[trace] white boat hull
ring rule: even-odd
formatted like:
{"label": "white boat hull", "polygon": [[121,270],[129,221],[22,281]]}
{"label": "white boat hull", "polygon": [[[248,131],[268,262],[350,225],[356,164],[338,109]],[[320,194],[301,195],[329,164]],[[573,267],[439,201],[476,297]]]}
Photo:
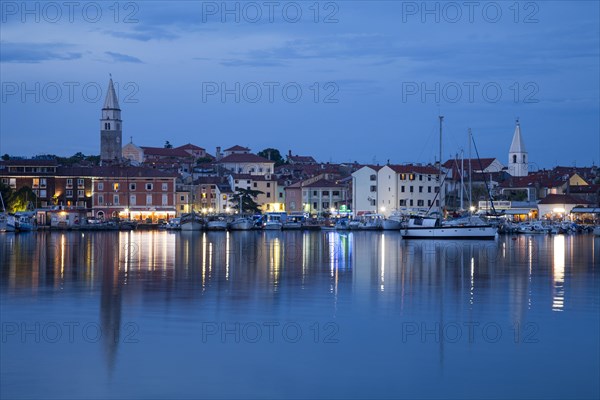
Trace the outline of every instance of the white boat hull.
{"label": "white boat hull", "polygon": [[264,226],[263,227],[264,230],[281,230],[282,228],[282,223],[278,222],[266,222]]}
{"label": "white boat hull", "polygon": [[497,232],[497,228],[490,226],[457,226],[455,227],[433,227],[405,228],[400,231],[403,238],[410,239],[491,239],[495,239]]}
{"label": "white boat hull", "polygon": [[238,220],[230,223],[229,228],[231,230],[251,230],[253,227],[253,222],[248,220]]}
{"label": "white boat hull", "polygon": [[185,222],[181,224],[181,231],[198,231],[202,230],[202,225],[200,222],[192,221],[188,221],[190,222]]}
{"label": "white boat hull", "polygon": [[399,230],[401,227],[401,222],[396,220],[386,219],[382,222],[382,228],[385,230]]}

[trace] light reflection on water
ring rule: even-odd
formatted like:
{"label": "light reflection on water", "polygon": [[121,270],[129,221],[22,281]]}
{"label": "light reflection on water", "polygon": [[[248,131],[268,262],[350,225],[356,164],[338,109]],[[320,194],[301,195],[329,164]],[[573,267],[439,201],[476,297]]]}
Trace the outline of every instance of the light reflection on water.
{"label": "light reflection on water", "polygon": [[[1,234],[0,238],[0,307],[2,322],[1,384],[6,397],[194,397],[201,393],[209,397],[434,397],[573,397],[573,384],[582,398],[598,396],[599,352],[599,241],[591,236],[504,236],[495,241],[404,241],[396,232],[132,232]],[[303,333],[296,343],[285,334],[269,342],[267,330],[256,343],[249,336],[258,327],[281,327],[287,324]],[[555,372],[557,358],[563,371],[561,387],[548,386],[545,378]],[[90,332],[68,341],[65,324],[78,323],[76,330],[88,325]],[[59,340],[52,343],[47,336],[55,322],[66,330]],[[41,324],[41,340],[25,329]],[[73,379],[57,373],[62,368],[72,370]],[[469,393],[463,389],[465,374],[472,383]],[[269,386],[260,379],[267,374],[274,378]],[[95,327],[103,333],[92,341]],[[211,335],[208,328],[222,331]]]}

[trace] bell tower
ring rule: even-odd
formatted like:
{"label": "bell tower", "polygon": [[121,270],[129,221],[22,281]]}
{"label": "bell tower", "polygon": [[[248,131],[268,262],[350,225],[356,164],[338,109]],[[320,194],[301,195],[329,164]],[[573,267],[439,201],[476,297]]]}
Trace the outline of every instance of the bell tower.
{"label": "bell tower", "polygon": [[122,127],[121,112],[111,76],[109,81],[108,90],[102,110],[101,121],[101,163],[104,165],[116,162],[120,162],[122,158]]}
{"label": "bell tower", "polygon": [[508,171],[511,176],[517,177],[528,176],[528,155],[522,138],[519,120],[516,120],[516,125],[509,153],[508,167]]}

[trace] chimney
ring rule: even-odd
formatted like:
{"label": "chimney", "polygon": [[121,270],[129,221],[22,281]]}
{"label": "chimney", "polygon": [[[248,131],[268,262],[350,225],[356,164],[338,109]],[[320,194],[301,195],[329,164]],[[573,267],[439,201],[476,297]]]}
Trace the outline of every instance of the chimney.
{"label": "chimney", "polygon": [[292,151],[290,150],[288,150],[288,157],[291,157],[292,155]]}

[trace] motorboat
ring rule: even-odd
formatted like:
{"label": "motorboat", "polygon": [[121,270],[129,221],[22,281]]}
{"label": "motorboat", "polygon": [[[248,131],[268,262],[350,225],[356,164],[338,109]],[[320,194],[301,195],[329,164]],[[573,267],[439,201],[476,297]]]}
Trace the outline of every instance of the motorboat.
{"label": "motorboat", "polygon": [[0,232],[15,232],[16,228],[16,226],[15,228],[16,223],[14,215],[13,215],[3,212],[4,213],[0,213]]}
{"label": "motorboat", "polygon": [[413,216],[409,218],[407,225],[400,230],[402,238],[411,239],[494,239],[497,234],[497,228],[491,225],[483,223],[467,224],[441,224],[439,218],[428,216]]}
{"label": "motorboat", "polygon": [[358,228],[360,230],[382,230],[383,226],[384,217],[379,214],[364,214],[359,221]]}
{"label": "motorboat", "polygon": [[382,224],[382,229],[387,230],[398,230],[401,228],[403,220],[403,216],[397,212],[393,212],[389,217],[383,219]]}
{"label": "motorboat", "polygon": [[283,224],[281,218],[281,214],[277,213],[267,213],[263,222],[263,229],[268,230],[281,230],[283,226]]}
{"label": "motorboat", "polygon": [[168,230],[181,230],[181,223],[180,225],[181,219],[179,218],[170,218],[172,219],[168,220],[165,226],[165,229]]}
{"label": "motorboat", "polygon": [[15,216],[15,230],[21,232],[32,231],[37,230],[37,222],[35,217],[35,213],[31,212],[16,212],[14,218]]}
{"label": "motorboat", "polygon": [[288,215],[286,219],[282,224],[282,229],[287,230],[299,230],[303,228],[304,224],[304,215]]}

